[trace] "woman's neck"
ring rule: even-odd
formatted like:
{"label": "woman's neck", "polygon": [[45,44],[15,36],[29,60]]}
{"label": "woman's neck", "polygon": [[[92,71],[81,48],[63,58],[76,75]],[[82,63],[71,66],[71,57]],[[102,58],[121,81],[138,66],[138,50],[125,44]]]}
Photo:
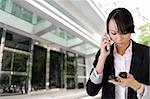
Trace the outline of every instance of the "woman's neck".
{"label": "woman's neck", "polygon": [[124,55],[127,48],[129,47],[131,40],[127,43],[127,44],[122,47],[116,46],[117,53],[123,56]]}

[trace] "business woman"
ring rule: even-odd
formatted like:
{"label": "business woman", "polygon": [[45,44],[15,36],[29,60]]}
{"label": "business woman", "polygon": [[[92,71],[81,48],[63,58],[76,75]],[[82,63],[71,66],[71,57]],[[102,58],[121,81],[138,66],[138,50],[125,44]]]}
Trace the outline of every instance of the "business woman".
{"label": "business woman", "polygon": [[[93,62],[94,67],[91,72],[90,75],[88,82],[87,80],[86,88],[87,92],[90,96],[94,96],[98,94],[101,88],[102,90],[102,99],[141,99],[141,98],[145,99],[149,99],[150,97],[150,76],[149,55],[150,48],[147,46],[142,45],[135,42],[131,39],[131,33],[134,33],[134,25],[133,18],[131,14],[127,9],[123,8],[115,8],[109,15],[107,21],[107,32],[102,39],[101,44],[101,49],[97,52],[94,63]],[[123,72],[127,73],[127,77],[123,77],[118,73]],[[113,44],[110,43],[113,41]]]}

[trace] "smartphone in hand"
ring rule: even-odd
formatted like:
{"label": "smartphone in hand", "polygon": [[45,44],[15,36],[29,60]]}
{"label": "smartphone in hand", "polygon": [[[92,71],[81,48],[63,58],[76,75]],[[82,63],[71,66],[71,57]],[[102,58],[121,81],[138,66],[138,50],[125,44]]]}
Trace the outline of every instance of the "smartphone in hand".
{"label": "smartphone in hand", "polygon": [[127,72],[120,72],[119,75],[121,78],[127,78]]}
{"label": "smartphone in hand", "polygon": [[112,41],[109,35],[107,33],[106,35],[109,39],[111,45],[109,45],[105,46],[105,50],[108,51],[110,51],[111,46],[113,42]]}
{"label": "smartphone in hand", "polygon": [[[127,78],[127,72],[120,72],[119,75],[121,78]],[[118,77],[117,77],[114,75],[110,75],[109,78],[109,80],[112,80],[119,81]]]}

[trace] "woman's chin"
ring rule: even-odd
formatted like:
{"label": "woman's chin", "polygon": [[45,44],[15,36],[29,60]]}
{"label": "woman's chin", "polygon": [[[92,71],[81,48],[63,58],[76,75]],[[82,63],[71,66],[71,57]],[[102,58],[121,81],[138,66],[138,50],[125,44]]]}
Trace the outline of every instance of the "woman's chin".
{"label": "woman's chin", "polygon": [[125,45],[122,43],[116,43],[116,46],[119,47],[123,47]]}

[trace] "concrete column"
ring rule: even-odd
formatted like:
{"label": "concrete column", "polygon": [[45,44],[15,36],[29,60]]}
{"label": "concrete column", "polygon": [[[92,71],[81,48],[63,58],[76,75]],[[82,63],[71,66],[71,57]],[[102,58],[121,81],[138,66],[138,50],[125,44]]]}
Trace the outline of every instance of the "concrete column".
{"label": "concrete column", "polygon": [[0,70],[1,72],[2,64],[2,60],[4,47],[6,34],[6,28],[3,28],[2,33],[1,43],[0,50]]}
{"label": "concrete column", "polygon": [[50,70],[50,48],[47,48],[47,52],[46,63],[46,80],[45,78],[46,82],[45,80],[46,85],[46,89],[49,89],[49,83],[50,85],[49,80],[50,76],[49,78]]}
{"label": "concrete column", "polygon": [[32,77],[32,73],[33,61],[33,54],[34,44],[34,40],[32,40],[31,45],[31,52],[28,65],[28,92],[30,92],[32,87],[31,84]]}

